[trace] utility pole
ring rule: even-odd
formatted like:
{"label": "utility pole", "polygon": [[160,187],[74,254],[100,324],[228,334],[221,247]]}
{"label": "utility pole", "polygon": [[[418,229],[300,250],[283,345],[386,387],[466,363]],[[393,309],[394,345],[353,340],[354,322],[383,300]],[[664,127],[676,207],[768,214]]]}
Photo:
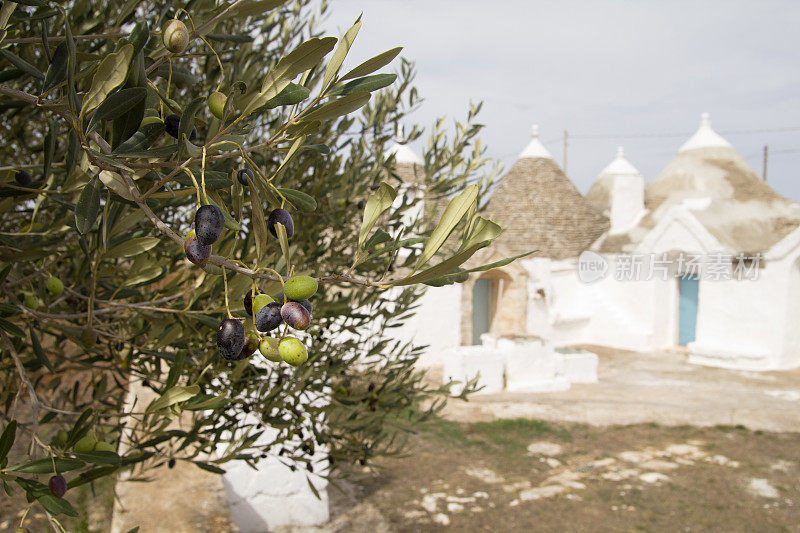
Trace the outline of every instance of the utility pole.
{"label": "utility pole", "polygon": [[563,163],[562,167],[565,174],[567,173],[567,159],[568,137],[568,133],[565,128],[563,135]]}
{"label": "utility pole", "polygon": [[764,145],[763,150],[763,163],[762,174],[762,178],[766,183],[767,177],[767,173],[768,151],[768,145]]}

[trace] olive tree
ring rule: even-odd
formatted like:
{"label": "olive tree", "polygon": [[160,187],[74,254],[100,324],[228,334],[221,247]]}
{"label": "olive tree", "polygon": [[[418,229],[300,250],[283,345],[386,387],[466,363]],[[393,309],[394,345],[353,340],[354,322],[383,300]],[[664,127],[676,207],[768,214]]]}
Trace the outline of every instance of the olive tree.
{"label": "olive tree", "polygon": [[[416,423],[440,410],[449,387],[430,387],[414,365],[422,348],[392,339],[391,330],[411,313],[424,285],[462,282],[469,273],[460,266],[499,235],[501,228],[479,215],[478,205],[494,175],[477,137],[476,105],[451,134],[440,120],[431,128],[418,187],[426,196],[408,194],[386,149],[419,102],[411,67],[394,48],[359,63],[346,57],[361,25],[360,19],[340,38],[320,35],[317,22],[327,6],[316,9],[305,0],[151,1],[29,0],[0,6],[0,183],[0,400],[4,425],[0,442],[0,481],[6,494],[21,489],[32,504],[42,504],[54,528],[61,528],[57,516],[77,514],[64,493],[126,469],[135,477],[182,460],[219,474],[232,459],[255,464],[270,456],[315,475],[331,475],[341,465],[399,452]],[[438,202],[448,203],[437,220],[409,215]],[[309,459],[315,446],[325,446],[329,460],[323,471]],[[150,391],[152,402],[132,402],[131,390]],[[421,137],[423,128],[409,125],[407,141]]]}

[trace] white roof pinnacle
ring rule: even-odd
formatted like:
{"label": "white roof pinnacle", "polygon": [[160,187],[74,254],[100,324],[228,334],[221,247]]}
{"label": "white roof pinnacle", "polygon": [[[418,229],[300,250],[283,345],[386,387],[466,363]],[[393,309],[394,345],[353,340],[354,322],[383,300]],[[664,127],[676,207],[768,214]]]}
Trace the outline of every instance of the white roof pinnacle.
{"label": "white roof pinnacle", "polygon": [[550,153],[539,140],[538,125],[532,125],[532,139],[525,148],[519,155],[519,159],[526,158],[535,158],[554,159]]}
{"label": "white roof pinnacle", "polygon": [[696,133],[681,146],[679,153],[699,148],[720,147],[731,147],[733,146],[729,143],[711,128],[709,112],[702,113],[699,127]]}
{"label": "white roof pinnacle", "polygon": [[395,162],[399,164],[410,164],[423,165],[422,159],[410,148],[406,145],[395,142],[386,152],[387,157],[394,155],[395,157]]}
{"label": "white roof pinnacle", "polygon": [[615,159],[600,173],[600,176],[609,175],[640,175],[640,173],[625,157],[623,147],[618,147]]}
{"label": "white roof pinnacle", "polygon": [[421,165],[424,163],[417,154],[407,146],[404,134],[404,126],[400,125],[396,135],[394,144],[387,150],[386,155],[388,158],[394,155],[396,164],[412,164]]}

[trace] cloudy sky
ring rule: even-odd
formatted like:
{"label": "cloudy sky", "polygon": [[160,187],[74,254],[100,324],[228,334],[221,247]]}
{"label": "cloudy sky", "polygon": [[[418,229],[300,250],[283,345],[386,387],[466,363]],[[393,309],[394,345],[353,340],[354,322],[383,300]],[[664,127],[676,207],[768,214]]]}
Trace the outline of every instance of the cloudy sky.
{"label": "cloudy sky", "polygon": [[415,116],[417,122],[428,125],[438,116],[464,117],[469,101],[485,101],[480,120],[487,126],[482,136],[490,156],[503,160],[506,170],[529,140],[531,124],[540,124],[541,138],[561,165],[563,130],[569,131],[567,174],[584,193],[597,175],[613,158],[617,146],[623,145],[627,156],[650,183],[697,127],[701,111],[710,111],[713,124],[761,174],[763,145],[769,145],[768,182],[781,193],[800,202],[800,1],[748,1],[585,0],[581,1],[471,0],[331,0],[332,9],[324,25],[334,36],[347,29],[362,11],[364,23],[345,68],[392,47],[403,44],[405,57],[417,62],[417,84],[425,102]]}

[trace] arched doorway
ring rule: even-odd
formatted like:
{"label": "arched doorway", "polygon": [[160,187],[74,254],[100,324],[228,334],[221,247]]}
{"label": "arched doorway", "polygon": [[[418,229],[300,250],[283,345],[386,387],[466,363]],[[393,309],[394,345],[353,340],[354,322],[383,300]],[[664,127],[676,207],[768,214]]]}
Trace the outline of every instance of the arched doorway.
{"label": "arched doorway", "polygon": [[472,290],[472,345],[481,344],[481,335],[488,333],[499,335],[510,333],[502,327],[503,321],[502,317],[509,310],[505,309],[504,300],[512,279],[506,274],[499,272],[493,272],[477,279],[474,284]]}

